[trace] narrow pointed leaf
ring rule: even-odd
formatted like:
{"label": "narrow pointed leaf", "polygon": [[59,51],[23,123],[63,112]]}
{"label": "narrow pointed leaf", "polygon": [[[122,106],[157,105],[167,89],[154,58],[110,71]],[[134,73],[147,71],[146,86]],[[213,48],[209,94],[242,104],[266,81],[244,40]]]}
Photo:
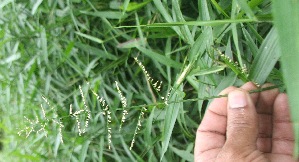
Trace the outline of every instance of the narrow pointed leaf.
{"label": "narrow pointed leaf", "polygon": [[[175,123],[178,115],[179,110],[183,108],[183,103],[171,103],[173,104],[169,104],[166,108],[166,114],[167,114],[165,118],[163,131],[162,136],[162,152],[161,156],[160,161],[162,161],[164,155],[168,148],[170,140]],[[173,102],[182,100],[184,96],[184,94],[182,91],[183,86],[181,85],[179,89],[177,90],[173,90],[173,92],[170,97],[169,102]]]}
{"label": "narrow pointed leaf", "polygon": [[285,1],[277,0],[273,0],[273,7],[274,23],[276,26],[278,34],[280,50],[281,50],[281,57],[282,67],[284,79],[289,97],[289,101],[291,110],[291,116],[293,124],[294,131],[295,145],[295,149],[294,154],[297,160],[299,155],[299,111],[298,107],[299,103],[299,93],[298,89],[299,85],[299,75],[298,71],[299,53],[299,18],[298,20],[299,14],[299,0],[291,0]]}

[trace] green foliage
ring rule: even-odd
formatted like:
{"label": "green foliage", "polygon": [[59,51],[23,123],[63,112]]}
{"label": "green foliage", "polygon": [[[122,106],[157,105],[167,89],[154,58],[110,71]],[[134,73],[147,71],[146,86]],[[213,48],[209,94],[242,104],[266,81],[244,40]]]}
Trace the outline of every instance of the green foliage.
{"label": "green foliage", "polygon": [[299,94],[297,89],[299,85],[299,74],[296,72],[298,68],[299,54],[298,56],[299,48],[299,21],[297,17],[299,16],[299,0],[289,1],[288,0],[285,4],[278,0],[273,0],[273,6],[274,22],[276,26],[279,39],[279,44],[281,55],[282,68],[287,91],[289,95],[289,100],[291,108],[291,117],[293,125],[294,130],[295,146],[294,154],[297,160],[299,156],[299,115],[298,104],[299,106],[298,100]]}
{"label": "green foliage", "polygon": [[[81,0],[11,1],[0,1],[0,88],[1,128],[5,134],[1,140],[4,146],[0,158],[15,161],[174,161],[192,161],[195,133],[210,99],[224,96],[215,96],[223,89],[231,85],[239,86],[247,81],[255,81],[261,84],[265,82],[282,83],[276,39],[277,35],[272,26],[270,9],[272,5],[269,0],[235,1],[222,0],[218,1],[197,0],[185,1],[146,0],[142,1],[132,0]],[[246,66],[247,72],[243,73]]]}

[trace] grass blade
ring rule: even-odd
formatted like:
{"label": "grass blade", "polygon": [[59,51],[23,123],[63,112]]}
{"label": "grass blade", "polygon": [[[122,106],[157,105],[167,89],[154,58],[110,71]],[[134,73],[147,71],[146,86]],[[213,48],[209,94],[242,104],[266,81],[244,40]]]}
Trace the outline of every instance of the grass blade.
{"label": "grass blade", "polygon": [[216,1],[217,0],[211,0],[211,2],[218,11],[222,13],[225,17],[229,18],[229,16],[221,7]]}
{"label": "grass blade", "polygon": [[161,63],[168,66],[180,69],[182,66],[181,64],[169,58],[167,58],[167,57],[150,50],[140,46],[135,47],[139,50],[144,54],[150,57],[154,60],[156,60]]}
{"label": "grass blade", "polygon": [[83,145],[81,150],[80,153],[79,161],[81,162],[85,161],[85,160],[87,156],[89,146],[91,141],[87,140],[89,141],[86,141]]}
{"label": "grass blade", "polygon": [[118,7],[123,10],[122,13],[124,15],[126,11],[129,11],[127,10],[130,4],[130,0],[125,0],[121,6]]}
{"label": "grass blade", "polygon": [[5,0],[1,2],[0,5],[0,9],[1,9],[8,4],[15,1],[11,0]]}
{"label": "grass blade", "polygon": [[210,74],[219,72],[225,69],[226,66],[224,65],[218,65],[220,66],[215,66],[208,68],[202,69],[199,67],[192,70],[189,75],[197,76]]}
{"label": "grass blade", "polygon": [[[188,43],[188,44],[193,45],[194,43],[194,39],[187,25],[183,25],[185,26],[180,27],[180,30],[185,39]],[[172,0],[173,8],[174,11],[177,18],[177,21],[181,22],[185,22],[185,20],[181,11],[179,4],[177,0]]]}
{"label": "grass blade", "polygon": [[[233,41],[236,49],[236,53],[238,60],[239,65],[240,63],[241,68],[243,68],[243,62],[241,57],[241,53],[239,43],[238,33],[237,29],[237,25],[236,23],[232,23],[231,25],[232,31]],[[237,6],[237,1],[235,0],[233,0],[232,5],[233,3],[232,8],[232,16],[231,14],[232,19],[235,19],[236,15],[235,15],[237,11],[238,7]]]}
{"label": "grass blade", "polygon": [[299,111],[298,107],[299,103],[299,93],[298,89],[299,85],[299,75],[298,71],[299,53],[299,2],[298,0],[286,1],[277,0],[273,0],[273,6],[274,24],[276,25],[279,39],[279,44],[281,51],[281,56],[282,68],[284,76],[285,84],[288,92],[291,111],[291,116],[293,124],[295,135],[295,147],[294,154],[297,160],[299,156]]}
{"label": "grass blade", "polygon": [[101,17],[101,18],[114,19],[126,18],[127,16],[127,14],[117,11],[101,11],[91,12],[85,11],[81,11],[82,14],[84,14],[92,16]]}
{"label": "grass blade", "polygon": [[100,39],[86,34],[79,32],[75,32],[76,34],[83,37],[95,42],[101,44],[103,43],[103,40]]}
{"label": "grass blade", "polygon": [[[195,21],[177,22],[173,22],[159,23],[155,23],[146,25],[142,25],[140,26],[147,27],[168,27],[181,26],[185,25],[192,26],[215,26],[228,24],[233,23],[243,23],[256,22],[255,20],[251,19],[224,19],[222,20],[215,20],[199,21]],[[120,26],[116,28],[123,28],[128,27],[130,28],[135,27],[137,26]]]}
{"label": "grass blade", "polygon": [[[183,103],[171,103],[173,104],[169,104],[166,108],[166,114],[167,114],[165,118],[163,131],[162,136],[162,151],[160,160],[161,162],[164,156],[164,155],[168,148],[171,136],[174,126],[176,120],[178,115],[179,110],[183,108]],[[174,102],[183,99],[184,95],[184,94],[182,91],[183,86],[180,86],[179,90],[172,90],[174,91],[171,95],[171,99],[170,97],[169,102]]]}
{"label": "grass blade", "polygon": [[192,154],[186,150],[181,150],[176,148],[172,146],[170,146],[171,150],[178,155],[182,157],[183,160],[189,161],[193,161],[193,154]]}
{"label": "grass blade", "polygon": [[213,41],[211,36],[213,35],[212,32],[211,28],[206,28],[202,33],[196,40],[194,44],[190,50],[189,57],[189,61],[191,62],[195,62],[197,59],[201,57],[204,52],[206,48],[212,45]]}
{"label": "grass blade", "polygon": [[35,14],[38,8],[42,2],[44,0],[37,0],[33,6],[31,13],[33,16]]}
{"label": "grass blade", "polygon": [[252,64],[249,75],[250,80],[252,80],[256,82],[261,85],[265,82],[268,76],[274,67],[276,63],[280,56],[280,54],[278,44],[278,39],[276,30],[273,27],[272,29],[267,36],[263,42]]}
{"label": "grass blade", "polygon": [[[165,7],[164,7],[162,2],[159,0],[153,0],[154,3],[157,8],[162,16],[163,16],[167,23],[173,23],[174,21],[173,19],[167,11]],[[178,35],[183,39],[184,38],[178,27],[172,26],[171,26],[172,28],[177,34]]]}
{"label": "grass blade", "polygon": [[89,54],[97,56],[101,58],[105,58],[113,60],[115,60],[118,58],[112,54],[105,51],[89,45],[88,44],[84,44],[79,42],[77,42],[76,41],[75,46],[78,48],[84,51],[89,53]]}
{"label": "grass blade", "polygon": [[120,8],[125,11],[129,12],[137,10],[145,6],[153,0],[148,0],[140,3],[135,2],[131,2],[126,5],[125,4],[122,6]]}
{"label": "grass blade", "polygon": [[[243,0],[238,0],[237,2],[241,7],[244,11],[248,17],[254,19],[255,17],[255,16],[249,5],[248,3],[247,5],[247,1]],[[243,12],[242,11],[239,15],[240,17],[243,16]]]}

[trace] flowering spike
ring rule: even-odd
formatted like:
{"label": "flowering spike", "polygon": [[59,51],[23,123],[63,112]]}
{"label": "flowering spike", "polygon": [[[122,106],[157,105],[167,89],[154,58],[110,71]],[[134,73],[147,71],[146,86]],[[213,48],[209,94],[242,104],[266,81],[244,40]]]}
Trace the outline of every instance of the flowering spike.
{"label": "flowering spike", "polygon": [[[27,139],[32,132],[36,132],[38,134],[42,132],[44,132],[44,133],[47,138],[48,134],[48,133],[46,129],[47,128],[49,123],[50,123],[48,118],[47,117],[47,113],[44,108],[42,104],[40,105],[42,113],[42,118],[38,119],[40,118],[36,115],[34,120],[28,119],[25,115],[24,117],[26,121],[25,120],[26,127],[18,132],[18,135],[21,136],[23,132],[26,136],[25,136]],[[58,115],[56,110],[53,109],[55,108],[51,106],[47,98],[43,96],[42,97],[42,98],[50,108],[54,114],[55,117],[50,120],[54,122],[52,123],[55,123],[59,125],[59,129],[58,129],[60,137],[61,142],[63,143],[62,128],[65,126],[61,123],[63,122],[57,122],[57,117]]]}
{"label": "flowering spike", "polygon": [[158,92],[162,89],[161,88],[162,81],[161,80],[159,86],[158,83],[159,81],[154,82],[154,79],[153,79],[145,68],[143,64],[136,58],[138,57],[134,57],[135,61],[139,66],[142,70],[147,80],[148,81],[150,82],[154,89]]}
{"label": "flowering spike", "polygon": [[140,130],[142,119],[143,121],[144,116],[144,112],[148,110],[144,107],[142,107],[142,109],[139,115],[136,128],[135,129],[135,130],[132,141],[131,142],[130,148],[128,149],[132,150],[133,147],[135,142],[136,135],[137,135],[139,130]]}
{"label": "flowering spike", "polygon": [[121,131],[122,126],[126,119],[126,115],[128,114],[127,110],[124,109],[127,107],[127,101],[125,97],[123,95],[122,91],[121,91],[117,81],[115,81],[115,83],[119,96],[121,100],[123,110],[122,113],[121,123],[119,127],[119,131]]}

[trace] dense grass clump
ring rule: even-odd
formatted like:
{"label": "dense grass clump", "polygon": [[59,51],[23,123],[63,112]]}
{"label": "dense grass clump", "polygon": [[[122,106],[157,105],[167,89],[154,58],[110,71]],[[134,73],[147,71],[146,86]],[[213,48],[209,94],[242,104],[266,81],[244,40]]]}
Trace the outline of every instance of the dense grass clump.
{"label": "dense grass clump", "polygon": [[238,86],[248,81],[253,81],[258,85],[268,81],[278,85],[283,84],[279,60],[278,36],[275,28],[273,28],[271,10],[272,4],[270,0],[253,0],[248,2],[244,0],[222,0],[218,1],[212,0],[171,1],[161,0],[123,0],[79,0],[13,1],[7,0],[0,3],[0,78],[1,128],[4,133],[0,135],[3,145],[1,159],[24,161],[185,161],[193,161],[193,150],[196,130],[211,99],[216,97],[221,90],[231,85]]}

